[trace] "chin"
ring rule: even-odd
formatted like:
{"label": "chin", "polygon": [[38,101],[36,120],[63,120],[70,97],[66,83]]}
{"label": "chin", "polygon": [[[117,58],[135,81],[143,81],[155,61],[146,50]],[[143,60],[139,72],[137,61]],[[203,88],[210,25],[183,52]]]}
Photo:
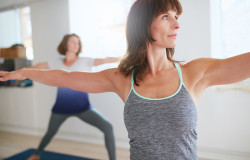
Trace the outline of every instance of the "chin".
{"label": "chin", "polygon": [[175,48],[176,47],[176,43],[174,42],[170,43],[169,43],[165,45],[165,48]]}
{"label": "chin", "polygon": [[164,48],[175,48],[177,46],[175,45],[169,45]]}

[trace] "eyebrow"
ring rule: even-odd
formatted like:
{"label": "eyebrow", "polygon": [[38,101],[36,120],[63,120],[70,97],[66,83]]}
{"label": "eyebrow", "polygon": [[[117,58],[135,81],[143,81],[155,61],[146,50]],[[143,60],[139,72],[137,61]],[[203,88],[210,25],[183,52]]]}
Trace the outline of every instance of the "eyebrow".
{"label": "eyebrow", "polygon": [[[171,14],[172,15],[170,12],[166,11],[167,12],[163,12],[158,15]],[[179,15],[176,11],[174,15],[176,16],[180,16]]]}

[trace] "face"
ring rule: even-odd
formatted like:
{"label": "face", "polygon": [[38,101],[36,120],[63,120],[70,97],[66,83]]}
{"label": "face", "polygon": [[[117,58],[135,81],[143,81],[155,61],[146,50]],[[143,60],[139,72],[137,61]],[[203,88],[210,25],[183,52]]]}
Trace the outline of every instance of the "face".
{"label": "face", "polygon": [[79,51],[79,46],[80,48],[79,43],[79,38],[75,36],[70,36],[67,42],[67,52],[76,53]]}
{"label": "face", "polygon": [[179,17],[176,12],[177,11],[171,10],[170,10],[165,13],[163,13],[157,16],[153,21],[151,25],[151,32],[152,36],[156,41],[152,44],[162,48],[173,48],[176,46],[176,42],[177,34],[179,28],[178,17]]}

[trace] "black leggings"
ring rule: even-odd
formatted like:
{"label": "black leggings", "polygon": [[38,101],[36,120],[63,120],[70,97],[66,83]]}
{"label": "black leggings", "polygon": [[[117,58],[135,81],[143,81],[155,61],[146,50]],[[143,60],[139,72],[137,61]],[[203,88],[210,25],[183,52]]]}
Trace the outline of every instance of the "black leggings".
{"label": "black leggings", "polygon": [[48,129],[39,146],[35,153],[35,154],[40,155],[41,153],[51,140],[57,132],[62,123],[69,117],[74,116],[76,116],[85,122],[91,125],[96,127],[104,133],[105,137],[105,145],[107,149],[109,157],[110,160],[115,160],[115,144],[113,130],[111,123],[104,117],[96,110],[96,109],[92,108],[85,111],[84,112],[77,114],[60,114],[52,113],[51,116],[49,124]]}

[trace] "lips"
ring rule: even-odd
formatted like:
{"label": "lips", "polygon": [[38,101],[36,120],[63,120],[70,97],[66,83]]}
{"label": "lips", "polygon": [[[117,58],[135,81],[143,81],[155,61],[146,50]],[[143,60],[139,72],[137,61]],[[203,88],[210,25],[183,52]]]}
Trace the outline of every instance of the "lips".
{"label": "lips", "polygon": [[176,37],[178,35],[176,34],[172,34],[167,37]]}

